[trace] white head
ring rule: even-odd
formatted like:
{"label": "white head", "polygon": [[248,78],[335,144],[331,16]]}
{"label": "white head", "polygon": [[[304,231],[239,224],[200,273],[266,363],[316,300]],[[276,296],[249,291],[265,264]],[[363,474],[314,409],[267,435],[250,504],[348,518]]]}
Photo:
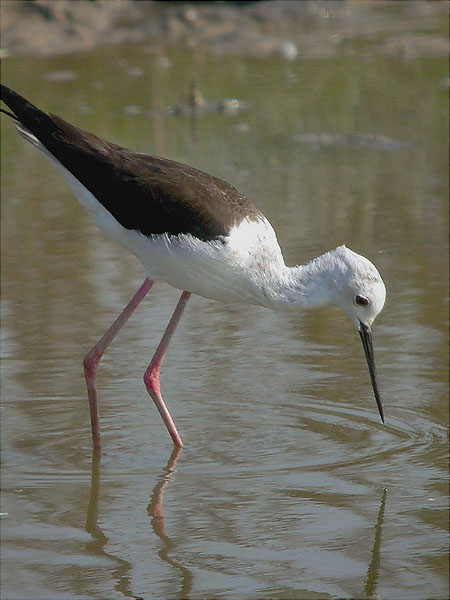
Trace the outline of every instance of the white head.
{"label": "white head", "polygon": [[344,246],[341,246],[313,260],[306,268],[315,283],[312,287],[320,303],[332,303],[341,308],[349,317],[357,328],[362,341],[368,365],[374,393],[382,421],[384,423],[383,409],[377,385],[371,329],[371,325],[384,306],[386,295],[385,285],[376,267],[367,259]]}
{"label": "white head", "polygon": [[332,282],[330,297],[331,302],[340,307],[349,317],[358,329],[361,323],[370,327],[377,316],[381,311],[385,303],[386,291],[384,283],[376,267],[366,258],[356,253],[344,246],[340,246],[328,254],[333,259]]}

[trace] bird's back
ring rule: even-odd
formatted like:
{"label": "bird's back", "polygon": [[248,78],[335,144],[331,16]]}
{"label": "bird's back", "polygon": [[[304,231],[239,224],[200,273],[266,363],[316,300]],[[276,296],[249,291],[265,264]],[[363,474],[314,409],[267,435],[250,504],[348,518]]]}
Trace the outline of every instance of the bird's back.
{"label": "bird's back", "polygon": [[228,183],[193,167],[164,158],[138,153],[101,139],[72,125],[59,117],[42,111],[8,88],[2,85],[2,98],[15,114],[19,122],[44,146],[48,153],[69,171],[124,228],[141,232],[145,235],[158,234],[176,235],[189,233],[202,240],[210,240],[224,236],[243,219],[256,220],[261,219],[261,214],[251,202]]}

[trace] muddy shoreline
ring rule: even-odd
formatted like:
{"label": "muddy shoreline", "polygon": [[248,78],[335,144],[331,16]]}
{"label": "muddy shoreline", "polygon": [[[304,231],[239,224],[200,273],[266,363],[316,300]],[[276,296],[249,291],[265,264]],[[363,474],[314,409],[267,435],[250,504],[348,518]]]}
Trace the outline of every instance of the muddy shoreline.
{"label": "muddy shoreline", "polygon": [[236,54],[254,56],[266,56],[277,53],[289,59],[304,58],[328,58],[339,52],[355,53],[362,50],[358,44],[370,44],[371,50],[383,55],[397,56],[406,59],[421,56],[440,56],[448,53],[449,45],[446,33],[447,3],[439,1],[368,1],[343,0],[336,2],[282,0],[249,2],[161,2],[126,0],[116,1],[94,0],[43,0],[29,1],[6,0],[1,3],[2,57],[27,54],[51,55],[90,50],[100,45],[140,42],[179,44],[189,47],[203,47],[216,54]]}

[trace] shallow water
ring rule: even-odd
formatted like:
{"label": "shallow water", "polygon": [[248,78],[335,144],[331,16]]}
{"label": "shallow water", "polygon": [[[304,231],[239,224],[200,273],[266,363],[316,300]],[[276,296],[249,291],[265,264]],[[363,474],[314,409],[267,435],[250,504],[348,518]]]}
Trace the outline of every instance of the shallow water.
{"label": "shallow water", "polygon": [[[154,288],[103,359],[98,381],[103,439],[102,456],[92,455],[88,412],[81,360],[144,279],[140,265],[96,230],[54,170],[2,120],[2,296],[3,598],[360,598],[447,598],[447,497],[446,426],[448,421],[447,350],[447,117],[446,60],[371,56],[370,49],[323,60],[297,60],[211,57],[201,51],[138,45],[95,50],[91,53],[44,59],[12,58],[3,62],[3,81],[41,106],[99,135],[126,146],[187,162],[232,182],[263,210],[277,231],[288,264],[305,261],[343,242],[377,264],[389,289],[387,303],[374,328],[375,350],[388,425],[380,425],[359,337],[345,317],[333,309],[292,315],[192,298],[161,371],[163,392],[186,446],[177,454],[143,386],[142,375],[179,295],[163,283]],[[176,114],[163,108],[182,102],[194,77],[206,99],[238,98],[245,108],[237,113]]]}

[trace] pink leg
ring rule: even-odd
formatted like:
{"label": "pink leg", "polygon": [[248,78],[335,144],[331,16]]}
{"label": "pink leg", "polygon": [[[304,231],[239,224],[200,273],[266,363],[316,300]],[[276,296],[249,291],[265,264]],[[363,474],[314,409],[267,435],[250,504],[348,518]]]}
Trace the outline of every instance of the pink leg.
{"label": "pink leg", "polygon": [[160,392],[159,372],[170,341],[183,313],[185,307],[191,293],[184,291],[181,296],[173,314],[165,331],[157,349],[144,375],[144,382],[148,392],[152,398],[170,434],[175,445],[179,447],[184,446],[170,414],[164,402]]}
{"label": "pink leg", "polygon": [[131,300],[99,341],[89,352],[84,358],[83,363],[85,376],[87,387],[91,421],[91,427],[94,447],[100,447],[100,435],[96,383],[96,376],[99,364],[103,354],[106,349],[151,288],[154,282],[146,278]]}

